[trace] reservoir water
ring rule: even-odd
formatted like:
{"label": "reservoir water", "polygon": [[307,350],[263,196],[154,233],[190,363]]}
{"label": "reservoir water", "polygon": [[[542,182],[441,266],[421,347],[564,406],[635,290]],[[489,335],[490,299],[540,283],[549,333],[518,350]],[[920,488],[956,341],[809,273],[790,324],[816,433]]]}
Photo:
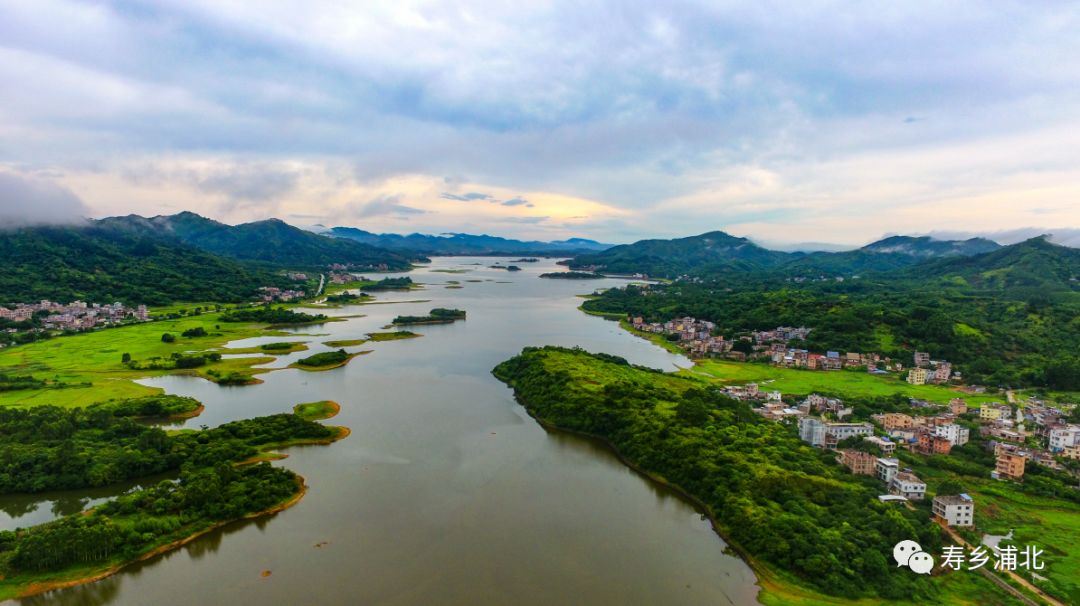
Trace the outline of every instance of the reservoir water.
{"label": "reservoir water", "polygon": [[[435,306],[467,310],[467,322],[413,327],[423,338],[363,344],[373,353],[355,358],[348,366],[323,373],[286,369],[263,374],[260,386],[224,387],[191,377],[165,377],[144,381],[172,393],[199,398],[207,408],[186,426],[217,425],[231,420],[288,411],[297,403],[331,398],[341,404],[341,413],[328,423],[350,426],[352,436],[333,445],[292,448],[280,463],[305,477],[310,490],[299,504],[272,517],[234,524],[102,581],[22,600],[26,604],[263,604],[483,605],[488,604],[754,604],[757,588],[752,571],[741,559],[725,551],[725,544],[690,504],[626,468],[607,449],[581,438],[544,430],[515,402],[509,389],[490,375],[492,367],[530,345],[574,346],[620,355],[635,363],[669,370],[690,362],[622,331],[615,323],[577,311],[581,294],[623,283],[616,280],[539,280],[539,273],[561,270],[550,260],[520,264],[520,273],[488,268],[500,258],[441,258],[407,275],[427,286],[423,290],[377,293],[378,304],[333,308],[328,315],[364,316],[296,330],[294,337],[247,340],[231,346],[295,339],[309,342],[310,351],[282,356],[270,366],[279,367],[326,348],[324,341],[362,338],[400,314],[423,314]],[[39,523],[51,508],[66,513],[110,492],[51,495],[8,505],[6,526]],[[463,288],[446,288],[454,280]]]}

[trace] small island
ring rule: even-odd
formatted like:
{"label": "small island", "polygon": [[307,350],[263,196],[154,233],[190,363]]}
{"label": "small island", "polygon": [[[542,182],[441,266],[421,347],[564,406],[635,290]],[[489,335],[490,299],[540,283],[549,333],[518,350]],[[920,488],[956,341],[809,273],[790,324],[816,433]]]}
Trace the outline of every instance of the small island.
{"label": "small island", "polygon": [[506,266],[499,264],[489,266],[489,268],[494,269],[501,269],[513,272],[516,271],[521,271],[521,268],[515,265],[510,265]]}
{"label": "small island", "polygon": [[371,352],[369,351],[364,351],[353,353],[349,353],[342,349],[319,353],[299,360],[288,367],[293,368],[297,368],[312,371],[317,371],[328,370],[341,367],[345,365],[353,358]]}
{"label": "small island", "polygon": [[535,263],[539,261],[539,259],[534,257],[525,257],[527,258],[522,258],[512,261],[512,263]]}
{"label": "small island", "polygon": [[453,323],[458,320],[463,320],[467,317],[464,310],[440,308],[436,308],[431,310],[427,316],[397,316],[392,322],[393,325],[439,324]]}
{"label": "small island", "polygon": [[274,308],[267,306],[257,307],[239,308],[223,313],[220,317],[221,322],[251,322],[266,323],[274,326],[291,325],[318,324],[334,320],[322,314],[309,314],[297,312],[280,307]]}
{"label": "small island", "polygon": [[563,272],[552,272],[541,274],[539,278],[558,279],[581,280],[594,279],[602,279],[606,277],[601,274],[592,272],[570,271]]}
{"label": "small island", "polygon": [[399,331],[377,332],[367,334],[369,339],[374,342],[408,339],[421,337],[423,335],[405,330]]}

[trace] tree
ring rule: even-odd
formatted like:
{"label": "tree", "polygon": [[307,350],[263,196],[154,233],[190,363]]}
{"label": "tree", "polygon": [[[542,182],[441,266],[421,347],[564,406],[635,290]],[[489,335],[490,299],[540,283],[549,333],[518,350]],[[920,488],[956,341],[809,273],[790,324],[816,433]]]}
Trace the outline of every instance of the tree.
{"label": "tree", "polygon": [[122,354],[122,364],[126,364],[130,363],[132,358],[130,353],[126,352]]}
{"label": "tree", "polygon": [[161,341],[165,343],[172,343],[176,341],[176,337],[170,333],[163,333],[161,337]]}
{"label": "tree", "polygon": [[965,492],[964,486],[958,481],[953,479],[949,479],[942,482],[939,486],[937,492],[938,495],[956,495]]}

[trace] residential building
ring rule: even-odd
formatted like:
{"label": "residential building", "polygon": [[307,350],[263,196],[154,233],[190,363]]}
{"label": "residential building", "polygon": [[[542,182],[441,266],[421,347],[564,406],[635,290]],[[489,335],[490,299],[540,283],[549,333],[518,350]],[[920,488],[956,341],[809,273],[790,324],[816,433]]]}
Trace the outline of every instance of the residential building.
{"label": "residential building", "polygon": [[880,423],[887,432],[894,429],[908,429],[915,426],[915,418],[909,415],[901,413],[883,413],[885,414],[875,415],[872,418]]}
{"label": "residential building", "polygon": [[933,515],[950,527],[970,527],[974,525],[974,501],[968,494],[953,495],[937,496],[933,499],[932,507]]}
{"label": "residential building", "polygon": [[876,472],[876,465],[877,457],[869,453],[853,450],[841,450],[837,461],[851,470],[852,474],[873,476]]}
{"label": "residential building", "polygon": [[1060,452],[1067,448],[1080,444],[1080,425],[1065,425],[1049,429],[1049,447],[1052,452]]}
{"label": "residential building", "polygon": [[938,425],[933,428],[935,434],[947,439],[953,446],[961,446],[967,443],[970,437],[970,429],[954,423],[948,423],[950,424]]}
{"label": "residential building", "polygon": [[914,354],[914,366],[919,367],[927,367],[930,363],[930,354],[927,352],[920,352],[916,351]]}
{"label": "residential building", "polygon": [[951,441],[924,428],[918,432],[916,449],[919,453],[927,455],[949,454],[952,447]]}
{"label": "residential building", "polygon": [[979,410],[979,415],[981,420],[989,420],[1006,419],[1012,415],[1011,407],[1001,405],[989,404],[985,404]]}
{"label": "residential building", "polygon": [[893,477],[889,483],[889,493],[903,496],[910,500],[922,500],[925,496],[926,488],[926,484],[913,474],[906,472],[899,472]]}
{"label": "residential building", "polygon": [[1000,479],[1019,480],[1023,477],[1025,470],[1026,457],[1024,453],[1020,452],[1001,451],[997,456],[995,470],[992,474],[993,479]]}
{"label": "residential building", "polygon": [[968,408],[964,399],[959,398],[955,398],[950,401],[950,411],[955,415],[960,415],[964,414],[968,412]]}
{"label": "residential building", "polygon": [[881,451],[883,455],[888,456],[894,454],[896,447],[896,443],[886,438],[875,436],[871,436],[864,439],[866,441],[878,447]]}
{"label": "residential building", "polygon": [[874,428],[868,423],[829,423],[813,417],[804,417],[799,419],[799,428],[800,438],[814,446],[832,449],[842,440],[855,436],[871,436]]}
{"label": "residential building", "polygon": [[916,385],[922,385],[926,384],[929,373],[925,368],[915,367],[908,371],[907,381],[909,384]]}
{"label": "residential building", "polygon": [[888,485],[899,472],[899,460],[894,458],[878,458],[875,464],[875,473],[879,479]]}

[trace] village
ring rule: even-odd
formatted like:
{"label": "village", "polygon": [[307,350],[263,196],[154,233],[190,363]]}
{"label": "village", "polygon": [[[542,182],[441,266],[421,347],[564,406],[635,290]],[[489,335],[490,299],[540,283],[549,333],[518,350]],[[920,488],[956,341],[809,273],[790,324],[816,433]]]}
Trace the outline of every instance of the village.
{"label": "village", "polygon": [[[110,304],[88,303],[78,300],[66,304],[45,300],[36,303],[18,304],[13,308],[0,307],[0,320],[6,320],[8,325],[4,330],[8,333],[58,331],[79,331],[131,322],[141,322],[150,320],[148,308],[144,304],[129,308],[118,301]],[[21,326],[10,326],[17,323]]]}
{"label": "village", "polygon": [[[921,414],[890,412],[871,415],[870,421],[856,422],[847,420],[854,412],[840,398],[811,394],[802,399],[787,397],[776,391],[764,391],[756,384],[725,386],[724,391],[729,397],[757,404],[754,411],[769,420],[797,424],[799,437],[811,446],[837,452],[836,460],[854,474],[876,477],[885,489],[879,499],[886,502],[920,501],[926,497],[927,485],[895,456],[899,449],[926,456],[949,456],[953,449],[969,443],[974,429],[982,439],[983,446],[993,453],[995,465],[990,477],[996,480],[1022,482],[1028,465],[1038,465],[1059,471],[1069,471],[1060,461],[1080,459],[1080,425],[1066,422],[1067,412],[1032,397],[1020,407],[997,402],[970,409],[963,398],[956,398],[944,405],[913,399],[910,405]],[[973,525],[974,500],[966,494],[936,496],[933,501],[934,516],[943,524],[962,527]]]}
{"label": "village", "polygon": [[[778,327],[772,330],[755,331],[731,340],[715,334],[716,325],[712,322],[689,317],[679,318],[662,323],[646,323],[642,317],[634,317],[629,320],[635,330],[658,334],[674,340],[693,359],[712,357],[741,361],[766,360],[778,367],[827,371],[851,369],[863,369],[872,374],[904,373],[905,369],[903,362],[875,353],[844,352],[830,351],[815,353],[799,348],[791,347],[791,341],[804,341],[812,329],[804,327]],[[915,352],[912,366],[907,369],[906,380],[914,385],[959,383],[963,376],[946,360],[932,360],[928,352]]]}

